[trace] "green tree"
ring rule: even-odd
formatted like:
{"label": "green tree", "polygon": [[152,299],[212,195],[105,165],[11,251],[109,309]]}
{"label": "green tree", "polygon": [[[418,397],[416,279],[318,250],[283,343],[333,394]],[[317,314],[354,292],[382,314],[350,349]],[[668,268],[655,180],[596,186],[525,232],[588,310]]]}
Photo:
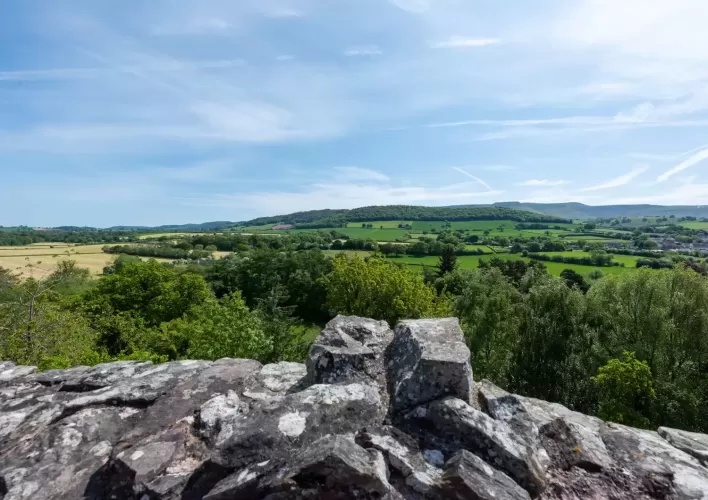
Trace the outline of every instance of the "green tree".
{"label": "green tree", "polygon": [[225,296],[221,301],[210,300],[191,310],[184,318],[180,318],[162,326],[160,330],[163,341],[167,343],[187,339],[187,347],[184,353],[184,357],[195,359],[245,358],[268,361],[273,348],[272,342],[266,335],[264,322],[260,316],[249,309],[238,293]]}
{"label": "green tree", "polygon": [[583,276],[575,271],[571,269],[566,269],[561,272],[560,277],[565,280],[566,284],[569,288],[577,287],[581,292],[585,293],[589,290],[590,286],[585,280]]}
{"label": "green tree", "polygon": [[204,303],[213,296],[203,277],[192,273],[179,273],[155,261],[147,262],[127,262],[115,273],[103,277],[94,288],[86,292],[77,307],[90,321],[92,326],[101,333],[100,344],[107,349],[110,354],[116,355],[129,348],[134,338],[145,328],[158,328],[161,324],[181,317],[192,309]]}
{"label": "green tree", "polygon": [[451,244],[446,244],[443,248],[438,264],[438,272],[440,276],[453,272],[457,267],[457,259],[455,246]]}
{"label": "green tree", "polygon": [[511,366],[509,387],[515,392],[564,404],[576,409],[584,409],[587,404],[588,393],[587,366],[593,364],[591,353],[593,338],[585,323],[585,302],[583,294],[576,289],[569,289],[562,280],[543,275],[529,290],[520,309],[519,339],[515,346]]}
{"label": "green tree", "polygon": [[622,360],[616,359],[609,360],[607,364],[599,368],[597,376],[592,378],[593,382],[598,386],[600,395],[599,402],[599,415],[602,419],[637,427],[648,427],[651,423],[645,415],[649,412],[651,405],[655,398],[652,374],[647,363],[637,360],[633,352],[624,352]]}
{"label": "green tree", "polygon": [[447,283],[445,289],[455,294],[455,314],[459,319],[468,345],[472,354],[472,360],[476,378],[487,378],[502,386],[506,385],[513,351],[518,340],[520,319],[520,311],[523,306],[521,294],[496,267],[485,270],[462,270],[446,275],[445,279]]}
{"label": "green tree", "polygon": [[449,304],[445,298],[438,297],[433,288],[426,285],[421,277],[403,266],[390,263],[382,259],[371,258],[366,261],[358,257],[348,258],[344,256],[338,256],[333,261],[333,268],[324,281],[327,291],[327,302],[333,314],[357,315],[386,321],[393,326],[401,319],[409,319],[446,316],[450,314]]}

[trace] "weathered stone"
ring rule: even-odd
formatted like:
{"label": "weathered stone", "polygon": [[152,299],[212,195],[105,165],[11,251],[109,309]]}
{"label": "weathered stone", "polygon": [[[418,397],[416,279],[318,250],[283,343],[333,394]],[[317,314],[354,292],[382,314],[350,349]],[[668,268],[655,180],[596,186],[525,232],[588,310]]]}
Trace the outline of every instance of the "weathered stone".
{"label": "weathered stone", "polygon": [[307,360],[307,385],[361,382],[378,386],[382,401],[381,419],[388,412],[387,372],[385,363],[387,350],[393,339],[393,333],[386,322],[351,316],[338,316],[327,324],[310,349]]}
{"label": "weathered stone", "polygon": [[224,466],[240,469],[252,464],[276,458],[285,458],[303,445],[328,434],[339,434],[354,433],[363,428],[376,424],[381,407],[381,401],[376,387],[356,383],[345,385],[315,385],[301,392],[282,397],[267,399],[253,403],[249,413],[231,413],[219,422],[220,430],[214,441],[215,445],[213,461]]}
{"label": "weathered stone", "polygon": [[235,498],[318,498],[346,499],[351,498],[374,499],[383,498],[391,489],[388,479],[388,471],[382,455],[378,450],[364,450],[348,437],[327,435],[312,443],[295,455],[283,467],[273,467],[270,461],[265,461],[238,471],[219,483],[205,499],[210,500],[223,500]]}
{"label": "weathered stone", "polygon": [[444,474],[434,489],[440,498],[466,500],[530,500],[529,494],[508,476],[495,469],[473,454],[465,450],[461,450],[446,463]]}
{"label": "weathered stone", "polygon": [[477,453],[484,461],[506,473],[532,494],[538,494],[543,491],[545,484],[543,469],[534,451],[529,447],[529,443],[516,434],[506,425],[473,408],[462,400],[451,398],[447,398],[430,404],[427,410],[427,416],[436,432],[441,433],[451,442],[459,442],[461,447]]}
{"label": "weathered stone", "polygon": [[[658,433],[612,424],[572,411],[560,405],[510,394],[486,381],[479,383],[470,398],[471,372],[455,320],[427,320],[403,323],[389,345],[390,330],[380,323],[358,318],[338,318],[321,337],[322,353],[344,352],[338,363],[347,369],[319,373],[334,384],[309,384],[305,365],[294,363],[261,364],[252,360],[181,361],[155,365],[144,362],[123,362],[38,373],[34,369],[0,361],[0,487],[0,500],[130,499],[134,500],[265,499],[366,498],[414,500],[456,498],[526,498],[521,487],[540,500],[708,500],[708,468],[704,467],[707,436],[662,427]],[[389,388],[394,399],[390,425],[382,425]],[[464,401],[449,395],[462,394]]]}
{"label": "weathered stone", "polygon": [[380,450],[391,468],[400,474],[403,484],[396,483],[395,486],[404,494],[406,486],[417,493],[425,495],[431,491],[437,479],[441,476],[444,458],[440,450],[420,450],[416,441],[393,427],[385,426],[376,432],[362,431],[357,434],[356,442],[365,448]]}
{"label": "weathered stone", "polygon": [[472,370],[469,362],[470,352],[464,342],[464,338],[457,318],[403,321],[396,327],[388,364],[389,383],[392,410],[399,412],[448,396],[455,396],[468,404],[471,400],[473,385]]}
{"label": "weathered stone", "polygon": [[689,432],[681,430],[662,427],[658,428],[658,434],[675,447],[691,455],[700,461],[703,465],[708,467],[708,436],[703,434]]}

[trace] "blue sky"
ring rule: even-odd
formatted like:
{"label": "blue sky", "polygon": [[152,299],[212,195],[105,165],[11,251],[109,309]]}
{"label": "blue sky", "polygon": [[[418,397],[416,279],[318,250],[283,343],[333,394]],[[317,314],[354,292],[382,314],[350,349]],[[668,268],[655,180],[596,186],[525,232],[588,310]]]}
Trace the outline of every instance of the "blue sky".
{"label": "blue sky", "polygon": [[0,22],[0,225],[66,225],[160,224],[242,219],[317,208],[347,208],[375,204],[443,205],[517,200],[543,202],[702,204],[708,200],[708,18],[705,0],[441,0],[61,0],[4,0]]}

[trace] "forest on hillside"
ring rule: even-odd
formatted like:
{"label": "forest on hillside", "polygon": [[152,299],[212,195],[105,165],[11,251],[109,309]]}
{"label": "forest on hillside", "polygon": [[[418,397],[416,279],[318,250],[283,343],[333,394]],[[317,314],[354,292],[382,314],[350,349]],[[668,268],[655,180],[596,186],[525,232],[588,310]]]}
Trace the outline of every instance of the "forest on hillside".
{"label": "forest on hillside", "polygon": [[558,217],[500,207],[477,207],[469,208],[412,206],[398,205],[390,206],[375,206],[358,208],[350,210],[321,210],[293,213],[293,214],[259,218],[241,224],[247,226],[253,226],[282,223],[287,224],[293,224],[299,227],[338,227],[344,225],[348,222],[360,222],[398,220],[419,221],[423,220],[436,221],[508,220],[520,222],[553,222],[557,223],[572,222]]}

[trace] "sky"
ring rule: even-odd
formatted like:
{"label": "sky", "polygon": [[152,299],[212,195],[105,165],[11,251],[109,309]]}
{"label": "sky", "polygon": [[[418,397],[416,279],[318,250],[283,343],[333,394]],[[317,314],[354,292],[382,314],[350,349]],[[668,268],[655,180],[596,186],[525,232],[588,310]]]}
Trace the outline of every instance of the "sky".
{"label": "sky", "polygon": [[702,0],[208,0],[4,0],[0,20],[0,225],[152,225],[223,220],[238,221],[301,210],[395,204],[448,205],[493,203],[498,201],[581,202],[592,205],[649,203],[700,205],[708,201],[708,11]]}

